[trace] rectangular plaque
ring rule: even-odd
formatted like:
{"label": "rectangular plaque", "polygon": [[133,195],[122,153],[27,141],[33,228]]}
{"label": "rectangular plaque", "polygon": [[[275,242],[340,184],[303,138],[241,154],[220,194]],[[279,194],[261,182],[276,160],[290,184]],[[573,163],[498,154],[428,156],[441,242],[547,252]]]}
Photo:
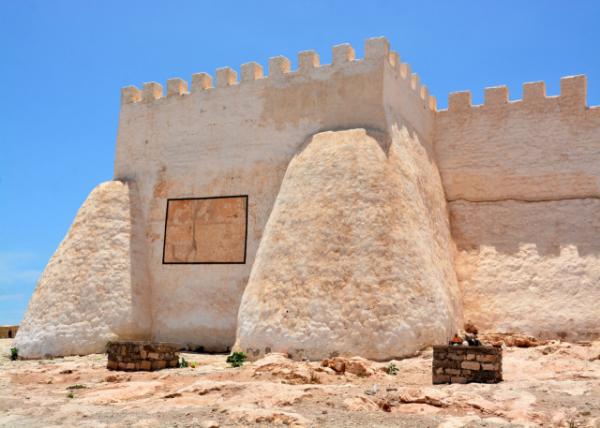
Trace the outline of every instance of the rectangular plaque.
{"label": "rectangular plaque", "polygon": [[167,199],[167,204],[163,253],[163,264],[244,264],[246,259],[248,201],[248,195],[198,198]]}

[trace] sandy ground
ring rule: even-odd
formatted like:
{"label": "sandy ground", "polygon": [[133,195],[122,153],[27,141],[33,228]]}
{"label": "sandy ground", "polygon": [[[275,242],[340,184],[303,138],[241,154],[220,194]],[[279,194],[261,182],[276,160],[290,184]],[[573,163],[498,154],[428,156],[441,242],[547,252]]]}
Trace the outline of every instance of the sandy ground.
{"label": "sandy ground", "polygon": [[349,427],[492,427],[537,426],[600,427],[600,341],[576,344],[556,342],[529,348],[508,347],[504,351],[504,383],[431,386],[431,350],[424,351],[418,356],[394,362],[400,370],[395,377],[385,372],[386,363],[363,362],[367,371],[360,376],[348,373],[338,374],[318,363],[294,362],[277,353],[239,368],[228,368],[224,355],[182,354],[188,361],[196,363],[196,367],[132,373],[110,371],[106,369],[106,355],[95,355],[32,361],[11,361],[8,357],[11,340],[0,340],[0,427],[197,427],[262,426]]}

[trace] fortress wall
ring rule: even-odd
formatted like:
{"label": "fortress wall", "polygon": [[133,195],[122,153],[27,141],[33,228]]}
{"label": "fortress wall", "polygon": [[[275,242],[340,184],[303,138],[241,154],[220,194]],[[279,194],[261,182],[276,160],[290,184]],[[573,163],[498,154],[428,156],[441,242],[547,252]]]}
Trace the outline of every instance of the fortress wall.
{"label": "fortress wall", "polygon": [[448,200],[488,201],[510,199],[533,201],[554,200],[570,198],[600,197],[600,107],[586,108],[586,81],[584,76],[562,78],[560,96],[546,97],[543,82],[528,83],[523,86],[524,99],[509,102],[507,87],[486,88],[484,105],[472,106],[469,92],[452,93],[449,98],[449,109],[437,113],[435,144],[437,160]]}
{"label": "fortress wall", "polygon": [[448,110],[439,112],[436,119],[435,150],[450,208],[452,233],[458,248],[456,271],[464,296],[465,320],[471,320],[483,330],[511,332],[516,331],[539,336],[575,339],[600,335],[597,304],[600,292],[600,225],[597,221],[600,203],[600,107],[586,108],[585,76],[562,78],[560,96],[546,97],[543,82],[525,84],[523,88],[524,100],[508,102],[507,87],[486,88],[484,106],[471,106],[469,93],[451,93]]}
{"label": "fortress wall", "polygon": [[130,199],[135,187],[118,181],[112,181],[98,185],[90,194],[78,212],[69,231],[50,260],[39,280],[25,316],[18,330],[14,344],[19,350],[19,355],[26,358],[40,358],[47,355],[56,356],[96,353],[103,352],[108,341],[124,338],[132,340],[147,338],[150,332],[147,294],[143,283],[132,282],[130,258],[134,257],[136,243],[132,241],[133,226]]}
{"label": "fortress wall", "polygon": [[431,257],[427,262],[432,268],[434,280],[429,282],[431,287],[437,287],[441,284],[445,294],[442,300],[446,305],[440,312],[448,314],[448,323],[441,331],[455,330],[463,321],[462,293],[458,285],[453,260],[456,253],[456,248],[450,232],[449,211],[441,178],[435,156],[434,145],[435,122],[437,115],[436,98],[430,95],[426,86],[421,83],[417,74],[411,72],[409,65],[401,62],[397,54],[393,53],[390,70],[384,77],[384,104],[392,139],[399,142],[395,147],[400,158],[408,159],[408,163],[401,162],[402,169],[410,166],[405,172],[408,181],[412,180],[413,184],[400,183],[401,186],[412,186],[416,211],[426,220],[425,224],[418,226],[423,234],[428,235],[424,240],[429,248],[425,251]]}
{"label": "fortress wall", "polygon": [[456,262],[457,275],[464,291],[465,319],[472,321],[483,330],[508,332],[515,331],[546,338],[587,339],[600,336],[599,306],[600,290],[600,199],[591,198],[544,202],[531,202],[511,201],[474,203],[463,201],[450,203],[452,231],[460,250]]}
{"label": "fortress wall", "polygon": [[383,360],[410,355],[429,345],[446,342],[460,325],[459,305],[450,249],[450,238],[443,194],[438,176],[437,182],[419,156],[424,150],[404,128],[387,136],[359,129],[318,133],[290,162],[272,213],[267,224],[240,308],[236,348],[255,358],[269,352],[284,352],[295,358],[321,359],[337,355],[359,355],[370,359]]}
{"label": "fortress wall", "polygon": [[[415,138],[419,140],[419,145],[425,149],[431,165],[435,165],[434,155],[432,146],[433,140],[434,122],[436,115],[436,98],[430,94],[426,86],[421,83],[418,74],[412,72],[409,64],[402,62],[399,55],[395,52],[391,52],[390,61],[386,66],[386,72],[384,76],[384,84],[383,101],[388,124],[388,128],[405,129]],[[435,173],[439,178],[439,173]]]}
{"label": "fortress wall", "polygon": [[329,131],[315,134],[294,156],[289,164],[273,209],[265,229],[239,311],[236,349],[246,351],[253,359],[267,352],[285,352],[296,358],[317,359],[334,355],[360,355],[367,358],[384,359],[409,355],[428,345],[446,342],[462,322],[460,295],[453,267],[453,247],[445,198],[439,174],[433,158],[431,142],[436,102],[419,83],[416,75],[392,51],[389,61],[384,63],[382,104],[385,109],[386,126],[383,132],[370,128]]}
{"label": "fortress wall", "polygon": [[[301,52],[298,58],[299,70],[292,71],[286,58],[276,57],[269,60],[269,76],[264,78],[262,68],[256,62],[242,65],[240,83],[236,79],[236,72],[228,68],[219,69],[213,89],[210,76],[201,73],[193,76],[191,90],[187,91],[185,82],[178,78],[168,81],[166,97],[157,83],[145,84],[142,92],[132,87],[123,90],[114,178],[135,181],[139,190],[139,208],[143,218],[147,251],[146,263],[136,262],[133,268],[134,275],[147,275],[152,292],[152,320],[155,339],[201,346],[208,350],[223,350],[232,345],[235,337],[237,309],[252,266],[258,245],[289,161],[311,135],[322,130],[357,128],[384,130],[388,129],[388,118],[383,106],[384,67],[392,67],[395,56],[390,54],[386,39],[367,40],[364,59],[356,60],[349,44],[334,47],[333,64],[320,66],[315,52]],[[221,196],[225,195],[249,195],[247,255],[245,264],[163,264],[163,248],[167,198]],[[418,129],[427,125],[415,120],[414,125],[418,132],[430,135],[432,130]]]}

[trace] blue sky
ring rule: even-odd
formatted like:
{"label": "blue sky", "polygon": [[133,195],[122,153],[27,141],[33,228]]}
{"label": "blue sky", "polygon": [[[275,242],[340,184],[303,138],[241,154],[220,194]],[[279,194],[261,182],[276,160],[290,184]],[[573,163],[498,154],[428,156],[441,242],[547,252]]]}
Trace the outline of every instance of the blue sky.
{"label": "blue sky", "polygon": [[0,81],[2,85],[0,111],[0,324],[20,323],[39,274],[65,234],[77,210],[94,186],[112,178],[120,87],[128,85],[179,77],[189,80],[192,73],[204,71],[214,74],[215,68],[228,65],[238,69],[243,62],[256,61],[266,66],[269,56],[287,55],[295,65],[298,50],[316,49],[323,64],[330,61],[332,45],[349,41],[361,58],[365,38],[384,35],[438,98],[438,106],[446,106],[448,92],[471,89],[475,103],[483,102],[483,87],[508,84],[511,99],[520,99],[522,82],[544,80],[550,95],[558,94],[560,77],[575,74],[588,74],[588,105],[600,105],[600,2],[594,1],[362,1],[242,1],[238,2],[89,0],[65,1],[0,1]]}

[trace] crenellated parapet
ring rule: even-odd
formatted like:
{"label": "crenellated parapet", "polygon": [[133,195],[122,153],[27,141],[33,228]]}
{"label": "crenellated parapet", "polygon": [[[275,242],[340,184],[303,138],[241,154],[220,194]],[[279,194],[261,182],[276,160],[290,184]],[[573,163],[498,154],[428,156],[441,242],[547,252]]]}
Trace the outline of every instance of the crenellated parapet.
{"label": "crenellated parapet", "polygon": [[448,98],[448,108],[439,112],[462,113],[471,109],[481,109],[508,108],[513,107],[518,108],[524,106],[541,106],[547,104],[554,103],[563,110],[581,111],[587,108],[587,84],[585,75],[563,77],[560,81],[560,95],[556,96],[547,96],[544,81],[523,83],[523,99],[509,101],[509,91],[507,86],[498,86],[485,88],[484,97],[484,103],[481,105],[472,105],[471,91],[463,91],[451,93]]}
{"label": "crenellated parapet", "polygon": [[437,160],[449,200],[488,201],[508,200],[541,201],[578,198],[600,197],[600,107],[587,107],[586,96],[586,76],[580,75],[561,78],[560,95],[547,96],[544,82],[524,83],[522,100],[510,100],[507,86],[485,88],[483,105],[473,105],[470,91],[450,93],[447,110],[437,111],[435,123],[435,148]]}
{"label": "crenellated parapet", "polygon": [[[351,44],[333,45],[331,64],[322,64],[316,51],[301,51],[297,58],[297,68],[284,56],[271,57],[266,68],[254,61],[242,64],[239,71],[229,67],[217,68],[214,78],[208,73],[193,74],[190,86],[180,78],[168,79],[166,93],[158,82],[145,83],[141,90],[131,85],[122,89],[122,136],[132,132],[132,138],[119,139],[132,147],[119,159],[117,171],[128,170],[128,157],[154,143],[157,150],[172,146],[175,133],[189,136],[204,132],[207,139],[206,144],[227,144],[249,140],[244,144],[255,144],[252,135],[260,134],[262,142],[279,138],[301,141],[313,133],[330,129],[367,128],[389,130],[395,125],[415,133],[424,147],[436,156],[448,199],[487,200],[507,199],[544,200],[559,197],[577,197],[600,196],[600,108],[586,106],[586,76],[572,76],[561,78],[559,95],[547,95],[544,82],[524,83],[521,100],[509,100],[509,88],[502,86],[485,88],[483,105],[473,105],[470,91],[449,94],[447,109],[437,110],[436,101],[421,80],[390,46],[386,38],[372,38],[365,41],[364,58],[358,58]],[[285,130],[295,129],[299,134],[278,135]],[[149,135],[138,135],[140,129]]]}
{"label": "crenellated parapet", "polygon": [[314,51],[301,51],[297,57],[298,68],[293,70],[289,59],[284,56],[276,56],[269,59],[267,75],[259,63],[255,62],[241,64],[239,76],[235,69],[228,67],[217,68],[214,80],[209,73],[201,73],[193,74],[191,87],[188,91],[187,81],[176,77],[167,81],[167,91],[164,95],[161,84],[154,82],[145,83],[141,90],[134,86],[128,86],[121,89],[121,105],[153,102],[162,98],[181,97],[196,93],[214,92],[224,88],[241,85],[245,85],[260,81],[267,85],[272,82],[278,86],[282,80],[295,78],[302,76],[309,78],[318,78],[321,70],[347,69],[354,67],[358,70],[366,63],[386,63],[392,70],[397,69],[399,76],[407,81],[409,86],[418,96],[426,107],[432,111],[436,111],[436,104],[435,97],[429,95],[427,88],[419,82],[419,77],[412,73],[409,65],[401,62],[398,53],[391,51],[388,40],[382,37],[365,40],[365,57],[357,60],[353,47],[348,43],[332,46],[332,64],[321,64],[318,53]]}
{"label": "crenellated parapet", "polygon": [[[435,195],[422,195],[436,199],[431,204],[436,210],[443,201],[438,175],[430,161],[435,101],[418,77],[390,46],[386,38],[372,38],[365,42],[363,58],[357,58],[355,49],[349,44],[333,45],[331,63],[323,65],[316,51],[301,51],[294,62],[284,56],[271,57],[267,63],[247,62],[238,67],[222,67],[211,73],[194,73],[189,83],[179,78],[169,79],[165,86],[155,82],[123,88],[115,160],[115,179],[136,184],[142,228],[140,237],[148,263],[137,262],[133,269],[135,280],[152,288],[153,340],[168,338],[179,343],[197,343],[208,350],[223,351],[233,343],[241,294],[248,282],[254,259],[291,160],[303,154],[308,143],[315,134],[344,130],[349,133],[340,133],[341,149],[350,160],[348,169],[331,169],[352,175],[362,186],[362,170],[377,164],[373,183],[383,201],[389,189],[381,181],[383,172],[393,161],[403,165],[414,182],[403,194],[415,196],[424,182],[434,183]],[[164,262],[168,200],[192,198],[208,199],[228,195],[246,195],[246,234],[243,244],[245,261],[222,267],[201,263],[184,265]],[[185,224],[171,234],[186,241],[189,237]],[[358,216],[359,227],[381,220],[380,214],[368,219]],[[359,151],[345,143],[354,134],[365,136],[357,141]],[[316,168],[327,169],[326,164],[339,162],[339,156],[335,155]],[[352,182],[331,176],[344,185]],[[182,246],[177,247],[178,253],[189,251]],[[423,169],[412,166],[413,158]],[[443,231],[444,221],[435,221]],[[440,220],[446,212],[439,208]],[[391,174],[398,180],[402,174]],[[341,190],[331,187],[333,194]],[[361,153],[368,153],[363,162]]]}

